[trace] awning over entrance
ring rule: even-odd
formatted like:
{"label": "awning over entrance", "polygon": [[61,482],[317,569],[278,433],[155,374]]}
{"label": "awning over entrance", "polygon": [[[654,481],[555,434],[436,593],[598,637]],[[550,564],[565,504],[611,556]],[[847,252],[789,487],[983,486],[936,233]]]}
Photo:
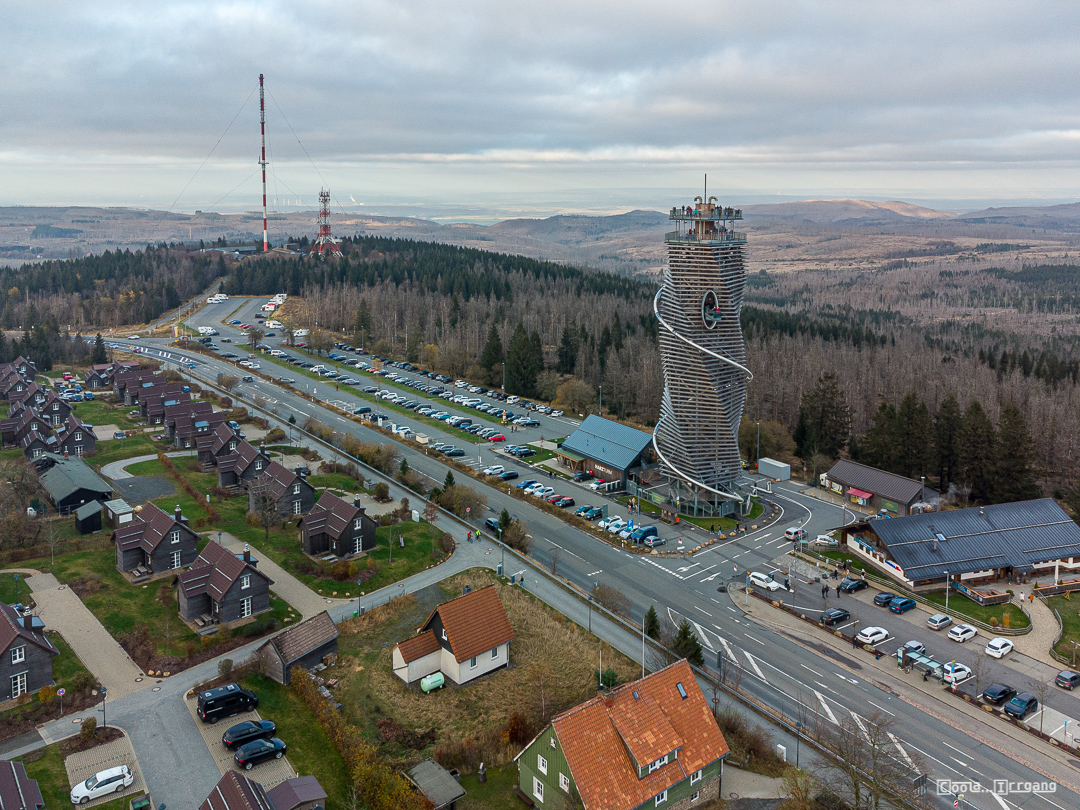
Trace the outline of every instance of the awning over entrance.
{"label": "awning over entrance", "polygon": [[555,455],[571,461],[583,461],[584,457],[572,451],[566,450],[560,448],[555,451]]}
{"label": "awning over entrance", "polygon": [[849,487],[848,494],[859,498],[868,499],[872,497],[872,493],[867,492],[863,490],[858,489],[854,487]]}

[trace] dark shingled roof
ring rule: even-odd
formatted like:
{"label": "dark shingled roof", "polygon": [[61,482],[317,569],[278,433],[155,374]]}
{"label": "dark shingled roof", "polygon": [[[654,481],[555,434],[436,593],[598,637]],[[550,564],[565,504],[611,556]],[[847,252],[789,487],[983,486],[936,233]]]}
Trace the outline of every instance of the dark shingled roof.
{"label": "dark shingled roof", "polygon": [[22,763],[3,760],[0,764],[0,810],[37,810],[46,807],[37,782],[29,778]]}
{"label": "dark shingled roof", "polygon": [[180,573],[178,577],[180,587],[188,597],[204,593],[208,593],[214,600],[222,597],[243,573],[252,574],[266,579],[269,585],[274,583],[253,565],[246,563],[243,559],[211,539],[189,569]]}
{"label": "dark shingled roof", "polygon": [[125,552],[137,546],[151,554],[170,532],[183,525],[176,521],[175,514],[167,513],[151,502],[147,502],[132,521],[115,530],[113,537],[115,542]]}
{"label": "dark shingled roof", "polygon": [[27,629],[22,620],[13,607],[0,603],[0,651],[7,650],[18,637],[55,655],[59,652],[41,629],[33,630]]}
{"label": "dark shingled roof", "polygon": [[276,461],[271,461],[265,472],[254,480],[254,484],[257,488],[265,486],[269,488],[271,496],[275,502],[280,500],[287,493],[295,482],[303,479],[296,472],[285,467]]}
{"label": "dark shingled roof", "polygon": [[228,446],[229,442],[237,439],[236,432],[225,422],[220,423],[213,432],[213,441],[211,447],[212,452],[216,455]]}
{"label": "dark shingled roof", "polygon": [[651,435],[606,419],[590,414],[585,420],[562,444],[562,449],[572,451],[616,469],[625,470],[632,466],[637,458],[651,444]]}
{"label": "dark shingled roof", "polygon": [[348,530],[355,519],[365,514],[365,509],[348,502],[326,490],[316,505],[309,514],[301,519],[301,524],[307,531],[309,536],[325,533],[338,540]]}
{"label": "dark shingled roof", "polygon": [[849,460],[841,459],[834,464],[827,474],[829,480],[847,486],[851,486],[893,501],[907,505],[925,499],[922,494],[923,486],[921,482],[861,464]]}
{"label": "dark shingled roof", "polygon": [[286,665],[299,659],[339,636],[339,631],[327,612],[323,612],[288,629],[274,637],[270,642],[276,649]]}
{"label": "dark shingled roof", "polygon": [[325,804],[327,794],[315,777],[310,775],[286,780],[269,791],[268,795],[273,805],[275,810],[291,810],[299,805],[314,802]]}
{"label": "dark shingled roof", "polygon": [[1018,571],[1031,571],[1034,564],[1072,557],[1080,558],[1080,527],[1050,498],[870,521],[860,526],[874,532],[909,579],[915,580],[944,578],[946,571],[956,574],[1010,566]]}
{"label": "dark shingled roof", "polygon": [[207,798],[200,806],[199,810],[276,810],[262,785],[246,776],[230,769],[221,778],[212,790]]}

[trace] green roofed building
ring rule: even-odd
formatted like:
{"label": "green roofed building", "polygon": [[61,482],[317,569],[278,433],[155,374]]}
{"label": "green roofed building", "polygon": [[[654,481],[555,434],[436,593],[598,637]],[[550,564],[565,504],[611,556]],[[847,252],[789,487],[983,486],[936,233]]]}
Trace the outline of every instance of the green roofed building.
{"label": "green roofed building", "polygon": [[35,465],[39,471],[39,481],[60,514],[67,514],[92,501],[106,501],[112,499],[113,487],[97,475],[89,465],[77,458],[68,458],[54,453],[45,453],[36,460]]}

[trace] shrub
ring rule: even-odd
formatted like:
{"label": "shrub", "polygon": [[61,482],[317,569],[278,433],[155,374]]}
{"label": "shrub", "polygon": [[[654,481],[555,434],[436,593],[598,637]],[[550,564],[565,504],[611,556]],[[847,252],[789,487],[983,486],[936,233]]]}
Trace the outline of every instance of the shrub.
{"label": "shrub", "polygon": [[50,685],[44,685],[38,692],[38,701],[43,705],[47,705],[53,701],[56,697],[57,691],[55,687]]}
{"label": "shrub", "polygon": [[97,728],[97,723],[96,718],[92,717],[84,719],[81,725],[79,734],[81,742],[85,744],[90,742],[95,735]]}
{"label": "shrub", "polygon": [[79,670],[71,679],[71,686],[72,690],[82,693],[86,693],[92,690],[96,684],[96,680],[90,672],[85,670]]}
{"label": "shrub", "polygon": [[87,595],[97,594],[103,587],[103,579],[100,573],[93,572],[89,572],[81,578],[79,591]]}
{"label": "shrub", "polygon": [[441,540],[441,546],[444,553],[448,555],[453,552],[455,545],[454,539],[450,533],[443,533]]}
{"label": "shrub", "polygon": [[989,625],[994,628],[998,627],[999,623],[998,619],[995,617],[990,617],[989,621]]}
{"label": "shrub", "polygon": [[385,501],[389,499],[389,485],[385,482],[380,482],[375,485],[373,492],[374,498],[379,501]]}
{"label": "shrub", "polygon": [[225,658],[218,663],[218,673],[220,677],[225,678],[231,674],[233,667],[233,659]]}

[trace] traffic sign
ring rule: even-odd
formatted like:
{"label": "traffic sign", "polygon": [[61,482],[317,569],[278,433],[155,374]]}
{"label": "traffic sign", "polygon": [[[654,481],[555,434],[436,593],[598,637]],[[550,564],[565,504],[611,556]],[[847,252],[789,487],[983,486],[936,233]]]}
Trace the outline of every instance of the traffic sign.
{"label": "traffic sign", "polygon": [[57,695],[61,697],[65,694],[66,694],[66,690],[63,688],[59,688],[57,691]]}

